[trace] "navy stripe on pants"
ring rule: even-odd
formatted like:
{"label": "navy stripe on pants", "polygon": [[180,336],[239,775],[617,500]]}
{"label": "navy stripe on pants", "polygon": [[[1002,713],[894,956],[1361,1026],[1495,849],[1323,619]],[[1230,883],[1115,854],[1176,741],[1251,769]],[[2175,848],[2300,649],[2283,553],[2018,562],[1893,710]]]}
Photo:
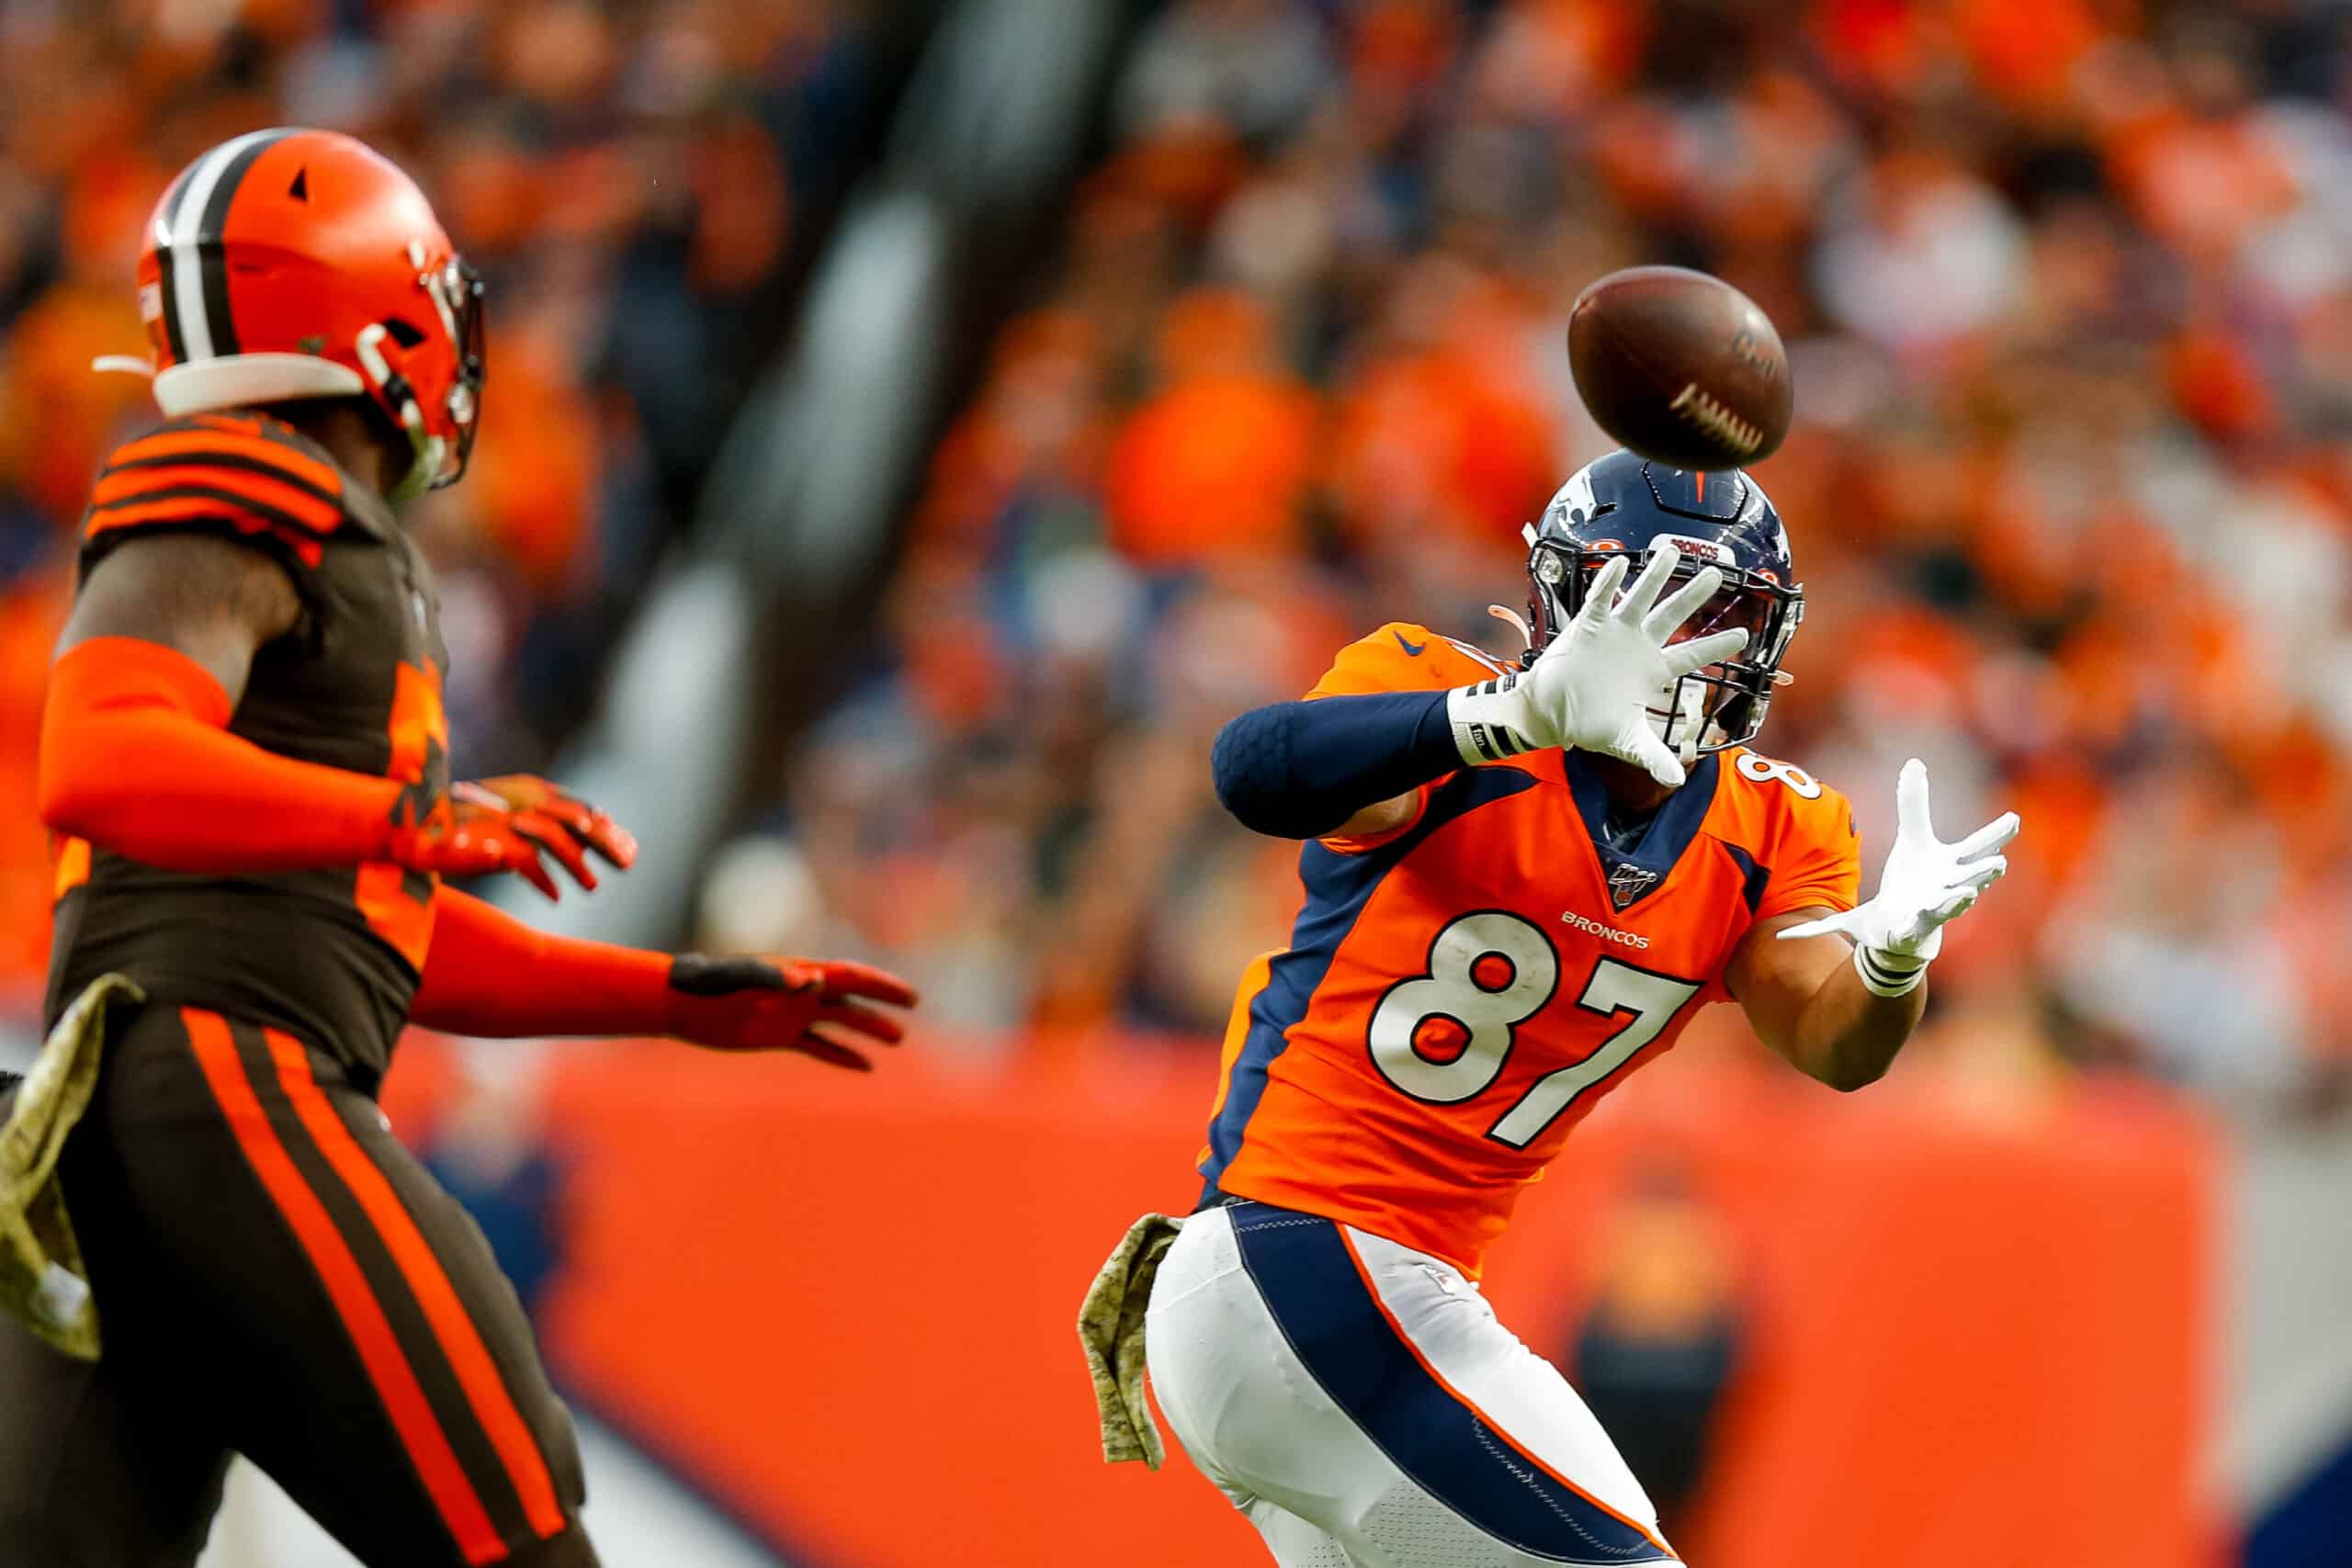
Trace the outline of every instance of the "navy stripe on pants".
{"label": "navy stripe on pants", "polygon": [[1337,1224],[1260,1203],[1234,1204],[1232,1223],[1244,1266],[1292,1348],[1325,1392],[1407,1476],[1444,1505],[1514,1550],[1566,1562],[1632,1563],[1674,1560],[1645,1535],[1533,1464],[1434,1378],[1393,1326],[1359,1271]]}

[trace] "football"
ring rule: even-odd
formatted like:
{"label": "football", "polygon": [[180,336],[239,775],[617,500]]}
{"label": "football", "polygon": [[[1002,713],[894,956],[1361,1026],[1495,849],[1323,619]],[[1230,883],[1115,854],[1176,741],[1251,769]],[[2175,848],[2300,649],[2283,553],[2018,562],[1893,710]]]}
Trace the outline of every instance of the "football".
{"label": "football", "polygon": [[1613,439],[1640,455],[1685,468],[1713,471],[1745,467],[1771,455],[1786,435],[1792,412],[1793,387],[1782,342],[1768,316],[1740,291],[1709,274],[1675,266],[1649,265],[1611,272],[1586,288],[1571,309],[1567,335],[1573,379],[1596,423]]}

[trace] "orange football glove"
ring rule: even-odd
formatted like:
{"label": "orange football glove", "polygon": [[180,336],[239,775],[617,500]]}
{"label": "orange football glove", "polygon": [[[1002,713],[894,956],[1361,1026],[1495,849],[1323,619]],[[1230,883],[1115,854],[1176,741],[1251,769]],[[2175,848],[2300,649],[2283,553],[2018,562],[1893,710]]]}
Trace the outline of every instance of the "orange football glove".
{"label": "orange football glove", "polygon": [[476,781],[461,787],[492,796],[515,813],[552,819],[567,832],[570,841],[547,844],[582,887],[594,890],[597,883],[578,848],[582,845],[616,869],[627,870],[632,865],[639,848],[633,836],[616,821],[546,780],[528,774],[513,774]]}
{"label": "orange football glove", "polygon": [[828,1064],[860,1072],[872,1070],[869,1059],[838,1037],[846,1032],[888,1045],[904,1038],[899,1020],[850,998],[863,998],[899,1007],[913,1006],[917,994],[903,981],[887,972],[859,963],[682,954],[672,960],[666,1033],[694,1043],[726,1051],[798,1051]]}
{"label": "orange football glove", "polygon": [[583,889],[598,886],[584,852],[591,850],[617,868],[627,870],[636,855],[635,839],[613,820],[542,779],[520,774],[456,784],[420,817],[415,812],[413,793],[405,795],[391,835],[390,859],[412,870],[458,877],[505,872],[520,874],[551,900],[560,898],[560,886],[539,859],[542,853],[553,856]]}

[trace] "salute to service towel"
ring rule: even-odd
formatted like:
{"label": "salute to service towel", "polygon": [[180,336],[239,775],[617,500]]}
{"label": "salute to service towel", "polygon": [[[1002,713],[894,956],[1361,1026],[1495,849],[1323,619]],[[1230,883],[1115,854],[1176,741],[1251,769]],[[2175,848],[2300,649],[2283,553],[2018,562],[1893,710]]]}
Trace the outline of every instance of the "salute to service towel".
{"label": "salute to service towel", "polygon": [[1083,1301],[1078,1325],[1097,1401],[1104,1461],[1109,1464],[1139,1459],[1155,1471],[1164,1461],[1164,1443],[1151,1414],[1145,1390],[1145,1317],[1154,1279],[1166,1252],[1184,1221],[1154,1212],[1135,1221],[1099,1272]]}
{"label": "salute to service towel", "polygon": [[0,1130],[0,1307],[24,1321],[35,1333],[70,1357],[95,1362],[101,1353],[97,1314],[55,1167],[67,1137],[85,1113],[96,1086],[110,1000],[144,1001],[144,992],[120,975],[108,974],[93,982],[73,1003],[50,1034],[26,1079],[0,1101],[7,1115]]}

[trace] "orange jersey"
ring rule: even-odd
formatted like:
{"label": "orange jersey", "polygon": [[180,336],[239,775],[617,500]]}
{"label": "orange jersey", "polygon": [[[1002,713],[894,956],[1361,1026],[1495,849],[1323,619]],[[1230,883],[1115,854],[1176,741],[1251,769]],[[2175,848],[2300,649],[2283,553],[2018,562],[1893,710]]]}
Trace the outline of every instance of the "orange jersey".
{"label": "orange jersey", "polygon": [[[1470,1271],[1577,1122],[1634,1067],[1667,1050],[1699,1007],[1729,998],[1721,976],[1736,942],[1755,921],[1803,908],[1851,909],[1858,896],[1860,844],[1847,799],[1790,765],[1739,747],[1703,758],[1624,851],[1604,836],[1605,793],[1585,758],[1555,749],[1454,773],[1422,787],[1412,819],[1380,837],[1307,843],[1299,862],[1306,897],[1288,948],[1256,961],[1245,976],[1227,1032],[1216,1105],[1201,1169],[1216,1190],[1338,1220],[1453,1260]],[[1502,669],[1489,655],[1413,625],[1392,624],[1344,649],[1309,697],[1452,688],[1488,679]]]}

